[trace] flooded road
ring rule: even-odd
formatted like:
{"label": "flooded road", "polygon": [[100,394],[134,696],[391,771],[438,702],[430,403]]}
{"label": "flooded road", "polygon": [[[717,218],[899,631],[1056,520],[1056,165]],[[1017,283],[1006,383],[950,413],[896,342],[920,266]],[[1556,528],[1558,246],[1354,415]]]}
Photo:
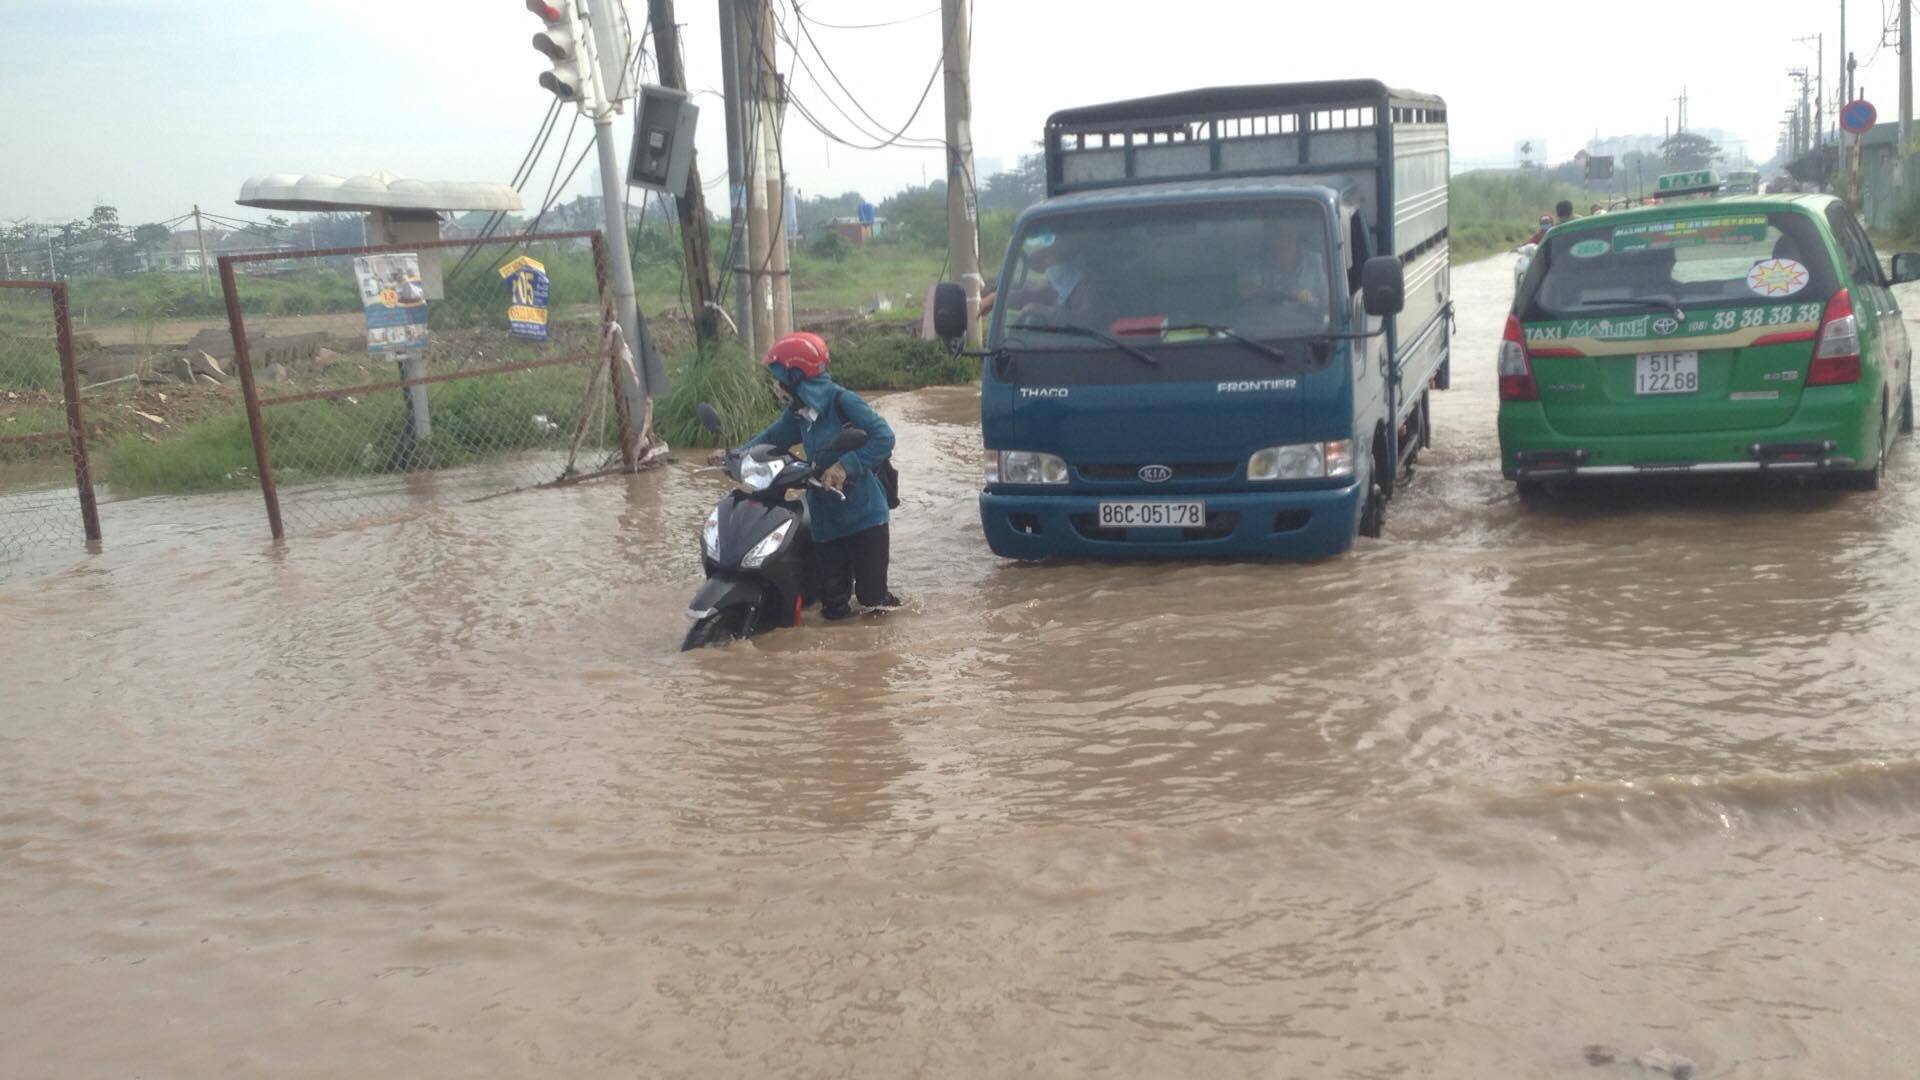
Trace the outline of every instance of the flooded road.
{"label": "flooded road", "polygon": [[0,585],[0,1076],[268,1075],[1641,1077],[1631,1059],[1652,1049],[1696,1062],[1701,1077],[1882,1077],[1913,1071],[1920,927],[1920,458],[1903,442],[1881,492],[1854,496],[1776,488],[1604,495],[1524,509],[1498,474],[1491,363],[1512,279],[1504,259],[1459,270],[1455,390],[1435,397],[1437,443],[1389,513],[1388,538],[1319,564],[1014,565],[993,559],[979,534],[973,391],[927,391],[882,402],[901,435],[895,576],[912,609],[692,655],[675,652],[698,573],[697,526],[722,487],[688,465],[619,482],[464,505],[271,549],[253,503],[221,501],[219,529],[160,528],[38,579]]}

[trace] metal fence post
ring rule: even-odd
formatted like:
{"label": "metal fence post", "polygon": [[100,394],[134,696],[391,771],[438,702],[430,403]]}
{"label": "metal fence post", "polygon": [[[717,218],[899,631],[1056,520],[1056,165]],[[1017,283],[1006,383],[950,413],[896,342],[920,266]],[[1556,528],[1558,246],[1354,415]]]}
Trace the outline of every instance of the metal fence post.
{"label": "metal fence post", "polygon": [[284,530],[259,398],[252,368],[243,317],[240,308],[232,256],[222,256],[219,260],[220,277],[235,351],[236,365],[240,373],[250,431],[256,458],[256,464],[272,535],[275,540],[284,540]]}
{"label": "metal fence post", "polygon": [[75,353],[71,329],[68,289],[64,283],[54,283],[51,287],[67,417],[70,452],[72,457],[86,538],[91,543],[100,543],[102,536],[87,450]]}

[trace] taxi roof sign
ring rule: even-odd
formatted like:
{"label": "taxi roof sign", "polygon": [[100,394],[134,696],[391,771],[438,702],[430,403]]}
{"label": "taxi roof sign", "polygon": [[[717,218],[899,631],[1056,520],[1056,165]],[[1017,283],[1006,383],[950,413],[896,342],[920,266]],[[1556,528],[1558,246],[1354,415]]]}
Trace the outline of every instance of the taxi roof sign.
{"label": "taxi roof sign", "polygon": [[1710,194],[1718,191],[1722,183],[1711,169],[1660,175],[1657,181],[1656,190],[1658,194],[1665,196],[1675,196],[1685,194]]}

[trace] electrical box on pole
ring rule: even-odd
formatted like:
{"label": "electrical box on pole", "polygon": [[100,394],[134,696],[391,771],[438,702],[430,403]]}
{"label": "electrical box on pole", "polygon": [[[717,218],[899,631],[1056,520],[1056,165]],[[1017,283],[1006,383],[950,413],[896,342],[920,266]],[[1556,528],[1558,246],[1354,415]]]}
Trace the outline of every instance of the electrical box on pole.
{"label": "electrical box on pole", "polygon": [[683,195],[694,157],[694,138],[699,110],[686,92],[663,86],[648,85],[640,88],[627,181],[629,185],[678,196]]}

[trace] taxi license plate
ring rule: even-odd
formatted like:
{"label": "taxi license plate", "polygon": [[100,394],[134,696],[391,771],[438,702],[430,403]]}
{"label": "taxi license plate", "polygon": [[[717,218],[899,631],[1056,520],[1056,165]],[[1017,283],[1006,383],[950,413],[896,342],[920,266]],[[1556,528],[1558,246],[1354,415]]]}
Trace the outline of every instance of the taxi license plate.
{"label": "taxi license plate", "polygon": [[1205,526],[1205,504],[1200,501],[1183,502],[1101,502],[1098,507],[1099,525],[1104,528],[1195,528]]}
{"label": "taxi license plate", "polygon": [[1698,353],[1693,351],[1681,352],[1640,354],[1636,357],[1635,390],[1636,395],[1688,394],[1699,391]]}

